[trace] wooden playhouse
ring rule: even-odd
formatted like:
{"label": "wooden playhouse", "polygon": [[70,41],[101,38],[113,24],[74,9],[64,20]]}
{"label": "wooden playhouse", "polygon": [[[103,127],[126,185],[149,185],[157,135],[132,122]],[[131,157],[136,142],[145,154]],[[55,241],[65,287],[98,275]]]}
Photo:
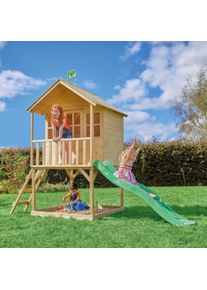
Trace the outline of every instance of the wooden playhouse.
{"label": "wooden playhouse", "polygon": [[[116,166],[118,163],[118,157],[123,149],[124,129],[123,122],[126,114],[118,110],[96,95],[75,85],[62,80],[58,80],[39,98],[26,110],[31,113],[30,142],[30,165],[31,169],[11,209],[11,214],[18,204],[25,204],[24,210],[26,210],[32,201],[32,215],[44,216],[69,217],[92,220],[116,212],[123,210],[123,189],[120,193],[120,206],[104,206],[96,212],[94,212],[94,183],[97,173],[96,169],[92,167],[93,162],[97,159],[101,161],[108,160]],[[64,169],[72,182],[78,174],[82,174],[89,182],[90,202],[90,210],[81,212],[71,213],[60,210],[58,206],[42,209],[37,209],[36,202],[36,193],[43,177],[48,169]],[[58,103],[62,106],[65,114],[67,114],[72,131],[72,138],[66,139],[62,139],[58,142],[52,141],[52,129],[49,121],[51,106]],[[45,121],[45,138],[41,140],[34,140],[34,114],[44,115]],[[27,200],[22,200],[21,197],[24,192],[31,192],[31,197]],[[31,182],[31,188],[27,185]]]}

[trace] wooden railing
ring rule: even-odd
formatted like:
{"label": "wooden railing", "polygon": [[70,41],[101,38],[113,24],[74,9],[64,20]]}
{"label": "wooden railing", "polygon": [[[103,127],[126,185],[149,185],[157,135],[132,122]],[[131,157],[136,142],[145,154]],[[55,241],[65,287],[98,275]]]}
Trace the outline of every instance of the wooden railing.
{"label": "wooden railing", "polygon": [[90,138],[85,137],[83,138],[74,138],[62,139],[56,142],[51,139],[41,140],[32,140],[31,161],[31,165],[34,166],[71,166],[79,165],[86,166],[90,165],[91,158],[90,154]]}

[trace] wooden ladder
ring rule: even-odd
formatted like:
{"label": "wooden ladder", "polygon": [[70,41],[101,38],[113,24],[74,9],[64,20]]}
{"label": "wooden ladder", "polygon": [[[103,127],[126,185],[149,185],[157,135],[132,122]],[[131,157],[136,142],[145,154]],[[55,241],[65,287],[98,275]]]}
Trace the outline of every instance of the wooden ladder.
{"label": "wooden ladder", "polygon": [[[27,186],[29,182],[32,178],[33,171],[36,169],[31,169],[29,173],[26,177],[25,181],[22,187],[19,191],[18,195],[15,201],[12,206],[12,208],[10,212],[10,214],[12,214],[17,206],[21,204],[25,204],[24,211],[26,211],[30,204],[32,200],[32,188]],[[37,191],[44,175],[46,171],[46,169],[39,169],[41,170],[37,170],[34,180],[35,186],[35,190]],[[31,194],[28,200],[20,200],[21,196],[26,192],[30,192]]]}

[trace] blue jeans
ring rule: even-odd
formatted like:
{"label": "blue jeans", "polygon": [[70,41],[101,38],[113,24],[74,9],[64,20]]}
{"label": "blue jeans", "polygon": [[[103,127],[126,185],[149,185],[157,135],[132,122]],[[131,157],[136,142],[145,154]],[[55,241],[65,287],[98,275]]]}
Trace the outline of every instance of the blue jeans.
{"label": "blue jeans", "polygon": [[[62,138],[67,139],[68,138],[72,138],[72,131],[66,128],[63,128],[63,131]],[[57,133],[59,136],[59,127],[56,127]]]}

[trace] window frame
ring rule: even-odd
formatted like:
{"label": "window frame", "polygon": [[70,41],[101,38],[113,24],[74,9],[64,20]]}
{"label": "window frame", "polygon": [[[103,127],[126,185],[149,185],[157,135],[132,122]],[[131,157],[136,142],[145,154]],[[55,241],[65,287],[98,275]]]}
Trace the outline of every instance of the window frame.
{"label": "window frame", "polygon": [[[102,128],[103,123],[102,118],[102,111],[96,111],[98,112],[94,112],[94,114],[99,113],[100,115],[100,123],[94,123],[94,126],[99,125],[100,127],[100,136],[93,136],[94,138],[98,138],[102,137],[102,131],[103,133]],[[90,112],[86,112],[85,114],[84,123],[84,134],[86,138],[87,136],[87,127],[91,128],[90,127],[90,124],[87,124],[87,115],[91,116],[90,115]],[[90,137],[90,133],[89,136],[87,137]],[[95,133],[95,130],[94,131]]]}

